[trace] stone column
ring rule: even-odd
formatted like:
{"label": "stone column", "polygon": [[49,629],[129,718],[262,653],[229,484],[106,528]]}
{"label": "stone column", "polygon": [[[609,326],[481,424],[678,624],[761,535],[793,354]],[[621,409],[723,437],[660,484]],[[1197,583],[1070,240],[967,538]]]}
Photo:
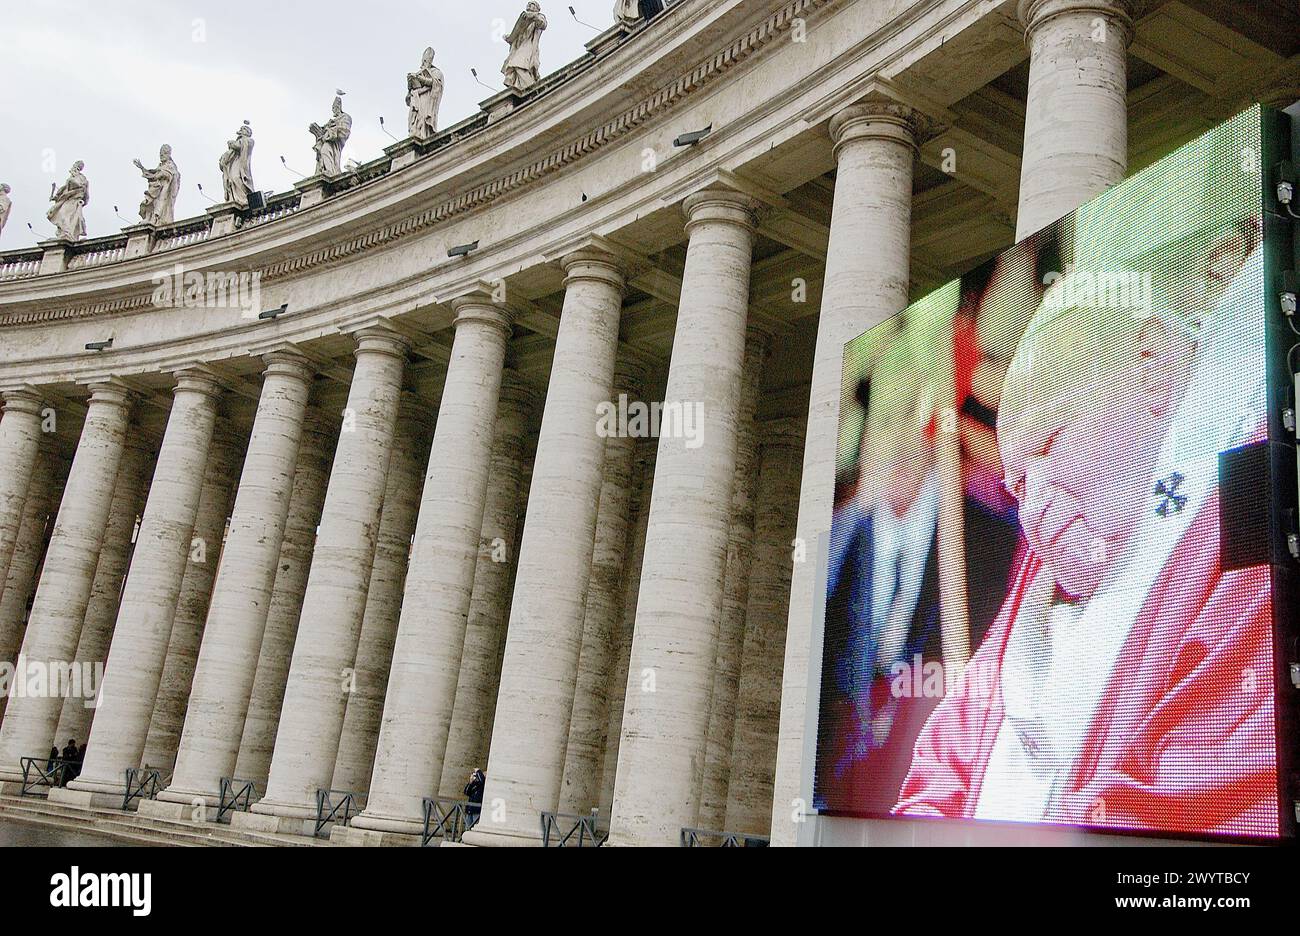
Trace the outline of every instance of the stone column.
{"label": "stone column", "polygon": [[286,517],[313,371],[300,353],[286,349],[267,353],[263,384],[202,638],[172,782],[153,804],[141,804],[144,812],[186,817],[198,806],[217,804],[221,777],[232,775],[251,689]]}
{"label": "stone column", "polygon": [[756,497],[758,508],[754,532],[753,555],[745,615],[742,665],[736,702],[735,725],[724,824],[725,830],[760,835],[766,834],[772,825],[773,788],[781,704],[781,673],[783,665],[792,562],[792,543],[796,529],[804,432],[797,421],[788,419],[759,425],[759,436],[763,443]]}
{"label": "stone column", "polygon": [[143,765],[159,769],[166,775],[174,769],[176,756],[204,626],[219,563],[223,537],[233,495],[234,480],[238,475],[242,446],[232,433],[218,427],[209,450],[188,559],[182,580],[164,666],[144,748]]}
{"label": "stone column", "polygon": [[[75,652],[89,598],[127,431],[131,396],[121,383],[110,380],[89,385],[91,392],[85,420],[47,552],[19,658],[22,665],[66,666]],[[49,755],[63,700],[48,693],[40,696],[18,695],[11,696],[0,731],[0,794],[21,790],[21,757]]]}
{"label": "stone column", "polygon": [[[52,450],[38,457],[36,472],[29,490],[18,541],[14,550],[4,591],[0,598],[0,662],[14,662],[26,631],[28,606],[40,576],[41,566],[51,534],[65,479],[62,460]],[[0,720],[4,717],[8,702],[8,693],[0,693]]]}
{"label": "stone column", "polygon": [[[633,463],[637,439],[629,434],[613,434],[605,439],[605,451],[590,577],[587,588],[581,646],[564,760],[558,807],[563,812],[586,813],[599,806],[600,780],[608,719],[608,693],[614,644],[622,613],[625,582],[624,571],[632,494]],[[613,405],[618,409],[620,396],[638,400],[644,375],[640,366],[620,361],[616,366]]]}
{"label": "stone column", "polygon": [[1127,165],[1127,48],[1133,37],[1132,0],[1020,0],[1018,11],[1031,52],[1016,237],[1018,241],[1053,222],[1125,177]]}
{"label": "stone column", "polygon": [[685,202],[689,240],[665,403],[699,415],[690,433],[662,427],[630,663],[630,677],[640,691],[629,693],[625,703],[611,826],[611,844],[676,846],[680,829],[697,821],[727,552],[756,207],[748,197],[727,189],[692,194]]}
{"label": "stone column", "polygon": [[119,609],[120,625],[114,629],[99,703],[81,775],[61,792],[82,805],[120,805],[124,770],[140,766],[190,548],[221,389],[212,373],[196,366],[179,371],[172,404]]}
{"label": "stone column", "polygon": [[402,397],[389,465],[376,549],[342,728],[330,789],[365,792],[368,788],[400,612],[410,550],[417,517],[431,437],[431,407],[409,395]]}
{"label": "stone column", "polygon": [[235,777],[255,782],[258,790],[264,790],[269,773],[287,679],[316,538],[338,436],[338,424],[324,417],[318,409],[307,411],[267,616],[258,654],[257,665],[234,770]]}
{"label": "stone column", "polygon": [[748,599],[755,517],[754,494],[758,471],[758,442],[754,423],[762,377],[771,345],[771,334],[752,325],[747,334],[741,396],[737,417],[736,467],[731,499],[731,514],[722,607],[712,692],[698,828],[721,830],[725,815],[731,758],[736,699],[745,631],[745,608]]}
{"label": "stone column", "polygon": [[[0,595],[0,662],[13,662],[20,646],[28,601],[35,587],[36,572],[45,541],[47,528],[56,505],[54,499],[56,461],[51,451],[38,457],[35,471],[28,489],[16,540],[3,591]],[[0,694],[0,712],[3,712],[4,697]]]}
{"label": "stone column", "polygon": [[608,405],[613,379],[624,282],[619,259],[599,249],[583,249],[563,257],[566,289],[534,465],[509,622],[490,751],[484,802],[503,801],[504,810],[485,811],[483,821],[464,839],[476,845],[539,843],[539,812],[557,808],[583,629],[584,603],[591,566],[606,441],[598,432],[599,407]]}
{"label": "stone column", "polygon": [[830,529],[836,459],[844,343],[907,307],[908,302],[912,182],[916,145],[916,114],[909,109],[888,103],[875,102],[847,107],[836,115],[830,125],[838,167],[822,302],[811,383],[797,537],[806,560],[794,564],[783,677],[780,743],[775,787],[773,845],[793,845],[798,826],[788,820],[794,810],[811,808],[802,798],[805,767],[803,760],[810,633],[820,602],[815,600],[816,562]]}
{"label": "stone column", "polygon": [[607,689],[607,715],[598,807],[601,828],[608,829],[612,808],[624,707],[628,683],[630,655],[648,525],[654,471],[655,439],[639,443],[636,459],[638,480],[635,508],[629,531],[620,613],[611,642],[613,648],[609,683]]}
{"label": "stone column", "polygon": [[41,398],[36,388],[25,386],[1,392],[4,401],[0,418],[0,589],[4,589],[10,563],[18,540],[24,509],[37,461],[41,438]]}
{"label": "stone column", "polygon": [[494,431],[482,530],[453,711],[439,789],[439,796],[461,798],[470,774],[475,768],[486,768],[488,747],[495,711],[501,659],[511,594],[512,569],[515,565],[519,521],[523,503],[523,473],[527,432],[536,394],[513,373],[507,372],[503,381]]}
{"label": "stone column", "polygon": [[[132,537],[154,464],[154,444],[137,426],[132,428],[119,468],[109,512],[109,516],[74,660],[74,665],[92,668],[105,665],[121,599],[123,586],[133,548]],[[96,710],[84,697],[70,696],[64,700],[56,734],[60,746],[71,738],[84,747]]]}
{"label": "stone column", "polygon": [[320,523],[290,667],[265,797],[252,808],[257,816],[271,821],[251,823],[256,827],[300,832],[302,820],[315,816],[317,790],[329,787],[335,763],[375,553],[408,347],[404,338],[380,323],[357,331],[356,364]]}
{"label": "stone column", "polygon": [[455,333],[422,495],[366,810],[351,822],[354,829],[412,835],[421,831],[422,799],[433,794],[440,779],[464,639],[487,487],[493,428],[501,384],[506,345],[511,333],[512,314],[492,301],[492,288],[486,285],[454,300]]}

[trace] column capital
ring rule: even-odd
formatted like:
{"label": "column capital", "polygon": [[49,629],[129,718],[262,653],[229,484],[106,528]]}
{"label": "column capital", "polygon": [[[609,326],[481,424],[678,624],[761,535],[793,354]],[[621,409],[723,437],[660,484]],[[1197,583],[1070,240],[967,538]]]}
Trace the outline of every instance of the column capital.
{"label": "column capital", "polygon": [[466,292],[451,299],[449,304],[456,314],[452,325],[458,329],[466,323],[476,323],[500,330],[508,340],[512,332],[515,316],[514,311],[494,298],[495,289],[488,284],[481,284]]}
{"label": "column capital", "polygon": [[1019,20],[1025,29],[1026,42],[1030,41],[1034,32],[1047,22],[1060,16],[1081,14],[1103,19],[1108,23],[1119,26],[1125,47],[1132,42],[1134,34],[1134,21],[1141,14],[1144,0],[1018,0],[1016,12]]}
{"label": "column capital", "polygon": [[[634,251],[610,239],[598,234],[585,234],[563,242],[544,254],[546,260],[558,262],[571,279],[574,275],[574,268],[581,268],[588,264],[612,268],[621,286],[625,280],[648,266],[648,261]],[[608,280],[608,275],[602,276],[597,277]]]}
{"label": "column capital", "polygon": [[220,378],[210,369],[202,365],[190,365],[177,369],[172,373],[177,382],[173,390],[174,395],[184,392],[197,392],[208,396],[215,400],[219,398],[223,387]]}
{"label": "column capital", "polygon": [[316,369],[308,357],[295,349],[285,347],[270,351],[262,355],[262,359],[265,364],[264,379],[273,376],[282,376],[296,379],[305,384],[310,384]]}
{"label": "column capital", "polygon": [[831,117],[829,130],[833,143],[833,154],[837,162],[843,148],[850,143],[862,140],[881,140],[894,142],[916,150],[921,137],[925,135],[932,123],[930,118],[912,106],[896,101],[882,98],[860,101],[842,108]]}
{"label": "column capital", "polygon": [[118,378],[109,377],[87,381],[86,385],[90,393],[88,404],[101,403],[114,405],[126,408],[132,404],[135,394],[129,386]]}
{"label": "column capital", "polygon": [[43,398],[39,390],[33,386],[26,384],[0,390],[0,394],[3,398],[3,405],[0,409],[6,412],[24,413],[30,415],[39,416],[43,402]]}
{"label": "column capital", "polygon": [[757,227],[757,217],[762,203],[749,194],[728,187],[713,187],[690,194],[683,200],[683,210],[687,218],[686,227],[688,234],[694,226],[703,223],[720,223],[740,226],[752,233]]}
{"label": "column capital", "polygon": [[567,253],[559,260],[565,274],[564,284],[566,288],[572,283],[582,281],[593,281],[606,284],[621,292],[625,289],[626,281],[625,265],[618,256],[592,247],[587,247]]}
{"label": "column capital", "polygon": [[404,336],[395,330],[380,322],[374,322],[348,332],[356,342],[354,355],[359,356],[364,353],[378,353],[385,354],[405,360],[412,343]]}

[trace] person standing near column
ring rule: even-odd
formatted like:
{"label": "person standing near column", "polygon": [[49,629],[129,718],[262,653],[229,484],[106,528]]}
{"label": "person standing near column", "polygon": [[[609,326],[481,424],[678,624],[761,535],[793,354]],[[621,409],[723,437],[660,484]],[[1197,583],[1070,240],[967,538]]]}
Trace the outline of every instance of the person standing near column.
{"label": "person standing near column", "polygon": [[[634,457],[637,439],[629,434],[613,434],[605,439],[605,454],[596,524],[595,545],[586,597],[581,650],[570,718],[559,805],[562,812],[587,813],[599,805],[599,787],[608,718],[608,692],[613,651],[612,643],[621,615]],[[619,398],[638,399],[644,379],[644,367],[626,360],[616,363],[612,409],[622,409]]]}
{"label": "person standing near column", "polygon": [[539,812],[555,810],[559,797],[583,631],[584,605],[591,568],[606,442],[600,431],[602,406],[608,406],[613,381],[627,261],[613,245],[596,238],[559,258],[565,273],[565,295],[534,465],[503,661],[497,708],[489,754],[483,819],[463,841],[475,845],[540,844]]}
{"label": "person standing near column", "polygon": [[676,845],[681,828],[697,823],[729,529],[757,204],[748,195],[724,188],[699,192],[686,198],[688,247],[664,406],[698,415],[697,425],[662,426],[633,640],[609,840],[614,845]]}
{"label": "person standing near column", "polygon": [[[91,593],[73,661],[76,666],[105,665],[120,604],[123,585],[133,547],[132,539],[154,467],[158,440],[133,424],[120,466]],[[64,701],[55,737],[63,740],[76,739],[85,744],[96,709],[92,700],[70,696]]]}
{"label": "person standing near column", "polygon": [[368,840],[383,840],[384,832],[415,837],[422,829],[422,799],[433,794],[439,781],[455,694],[487,489],[492,437],[507,345],[512,331],[513,313],[497,301],[497,285],[482,283],[453,301],[455,335],[427,469],[366,808],[350,825]]}
{"label": "person standing near column", "polygon": [[77,780],[58,793],[66,801],[86,805],[120,805],[124,771],[140,765],[190,547],[207,457],[216,421],[221,388],[213,373],[199,366],[178,371],[172,408],[153,476],[119,610],[120,626],[115,628],[92,734],[86,745],[86,760]]}
{"label": "person standing near column", "polygon": [[[35,596],[20,656],[29,665],[50,666],[68,662],[74,654],[87,607],[128,428],[131,395],[122,383],[110,379],[89,384],[91,393],[82,430]],[[46,754],[53,742],[63,698],[47,695],[16,695],[10,699],[0,731],[0,794],[22,791],[21,757]]]}
{"label": "person standing near column", "polygon": [[473,770],[486,766],[511,594],[512,573],[517,564],[516,548],[525,492],[524,465],[528,429],[537,400],[537,394],[511,370],[503,378],[494,430],[483,523],[451,723],[438,795],[459,799]]}

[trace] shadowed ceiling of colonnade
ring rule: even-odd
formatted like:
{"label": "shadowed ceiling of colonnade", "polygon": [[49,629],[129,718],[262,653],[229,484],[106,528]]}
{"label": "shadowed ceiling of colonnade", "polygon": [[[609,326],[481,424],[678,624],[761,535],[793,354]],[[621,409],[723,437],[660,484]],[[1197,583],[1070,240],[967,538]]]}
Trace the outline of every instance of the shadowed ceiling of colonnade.
{"label": "shadowed ceiling of colonnade", "polygon": [[[51,183],[62,184],[74,160],[84,160],[91,189],[86,215],[88,237],[109,235],[138,220],[137,208],[146,184],[131,160],[157,166],[159,145],[169,143],[183,179],[176,219],[198,216],[212,203],[196,187],[219,201],[223,193],[217,161],[243,121],[251,121],[255,140],[253,175],[258,190],[283,192],[315,167],[309,123],[326,121],[336,89],[345,90],[344,107],[355,123],[343,157],[365,163],[394,142],[380,127],[379,116],[396,138],[407,136],[406,73],[418,69],[423,49],[432,45],[446,81],[438,126],[447,127],[476,112],[478,103],[502,88],[500,69],[509,49],[504,41],[526,0],[113,0],[42,0],[7,4],[0,27],[0,181],[12,186],[13,211],[0,239],[0,249],[24,248],[54,235],[46,216]],[[613,0],[542,0],[549,24],[540,44],[544,76],[579,57],[596,31],[576,22],[567,9],[571,4],[580,19],[602,30],[612,24]],[[474,81],[471,66],[489,88]]]}

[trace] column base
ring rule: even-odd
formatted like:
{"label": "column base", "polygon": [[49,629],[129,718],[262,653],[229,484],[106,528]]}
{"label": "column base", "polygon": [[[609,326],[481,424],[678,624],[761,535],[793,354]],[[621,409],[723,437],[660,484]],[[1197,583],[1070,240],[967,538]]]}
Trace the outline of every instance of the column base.
{"label": "column base", "polygon": [[231,828],[256,832],[310,836],[314,835],[314,818],[307,819],[255,812],[238,811],[231,814]]}
{"label": "column base", "polygon": [[252,805],[250,811],[263,815],[314,821],[317,814],[316,802],[306,803],[277,801],[264,798]]}
{"label": "column base", "polygon": [[137,811],[140,816],[177,821],[206,822],[215,822],[217,811],[215,807],[205,804],[201,800],[185,802],[167,801],[154,799],[141,801]]}
{"label": "column base", "polygon": [[542,841],[540,832],[531,835],[514,830],[494,830],[486,826],[482,820],[478,825],[463,834],[461,845],[483,847],[541,847]]}
{"label": "column base", "polygon": [[157,801],[183,805],[190,808],[215,807],[219,805],[219,793],[215,792],[178,788],[174,784],[160,791],[157,796]]}
{"label": "column base", "polygon": [[51,789],[48,795],[48,802],[88,809],[101,809],[106,808],[121,809],[122,805],[123,794],[121,790],[111,793],[93,789],[80,789],[70,786]]}
{"label": "column base", "polygon": [[417,838],[423,834],[423,821],[400,816],[380,815],[364,811],[351,819],[350,824],[351,828],[361,831],[408,836],[413,836]]}
{"label": "column base", "polygon": [[[21,780],[4,779],[0,781],[0,796],[19,796],[23,795],[23,784]],[[36,788],[39,789],[50,789],[48,788]],[[34,795],[30,793],[27,795]]]}
{"label": "column base", "polygon": [[341,826],[333,828],[330,834],[330,841],[332,845],[347,847],[420,847],[420,836],[386,831],[356,828],[349,826]]}

